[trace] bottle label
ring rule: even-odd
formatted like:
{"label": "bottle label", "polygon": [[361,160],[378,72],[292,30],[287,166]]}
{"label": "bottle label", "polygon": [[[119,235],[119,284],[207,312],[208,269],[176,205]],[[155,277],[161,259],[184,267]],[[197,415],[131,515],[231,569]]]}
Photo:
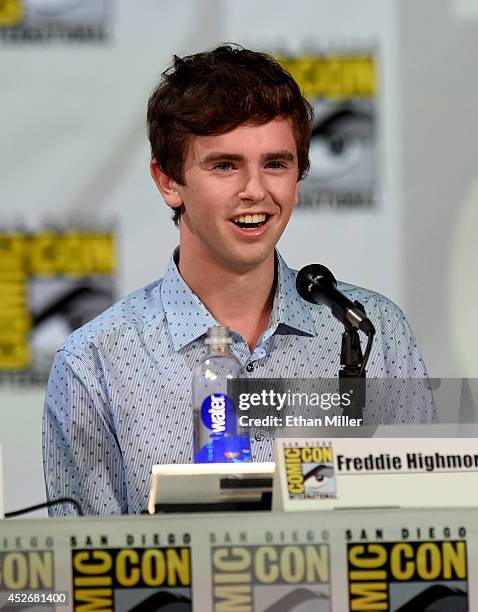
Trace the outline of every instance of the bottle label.
{"label": "bottle label", "polygon": [[236,410],[233,401],[225,394],[216,393],[205,398],[201,406],[201,426],[204,430],[206,443],[195,454],[194,461],[198,463],[221,462],[242,462],[251,460],[250,442],[248,434],[237,434]]}
{"label": "bottle label", "polygon": [[223,394],[217,393],[209,396],[204,399],[201,408],[201,419],[204,426],[211,431],[210,436],[218,439],[223,437],[227,434],[234,435],[236,432],[236,417],[234,404],[228,396]]}

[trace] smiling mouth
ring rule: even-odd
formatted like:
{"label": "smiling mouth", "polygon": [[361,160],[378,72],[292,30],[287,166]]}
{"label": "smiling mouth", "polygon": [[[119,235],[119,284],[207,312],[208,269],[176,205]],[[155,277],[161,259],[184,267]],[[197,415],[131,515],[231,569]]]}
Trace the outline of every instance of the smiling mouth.
{"label": "smiling mouth", "polygon": [[252,229],[262,227],[268,220],[270,215],[263,213],[254,214],[241,215],[231,220],[234,224],[243,229]]}

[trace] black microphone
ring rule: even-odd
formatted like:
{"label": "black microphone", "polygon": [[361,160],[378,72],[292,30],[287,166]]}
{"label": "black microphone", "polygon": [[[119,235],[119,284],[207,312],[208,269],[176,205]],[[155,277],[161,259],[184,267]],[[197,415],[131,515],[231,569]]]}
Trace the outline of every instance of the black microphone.
{"label": "black microphone", "polygon": [[334,317],[347,327],[362,330],[365,334],[370,335],[375,333],[375,328],[367,316],[364,307],[357,301],[353,302],[337,289],[337,282],[334,276],[330,270],[321,264],[310,264],[299,271],[296,280],[296,287],[299,294],[305,300],[315,304],[324,304],[330,308]]}

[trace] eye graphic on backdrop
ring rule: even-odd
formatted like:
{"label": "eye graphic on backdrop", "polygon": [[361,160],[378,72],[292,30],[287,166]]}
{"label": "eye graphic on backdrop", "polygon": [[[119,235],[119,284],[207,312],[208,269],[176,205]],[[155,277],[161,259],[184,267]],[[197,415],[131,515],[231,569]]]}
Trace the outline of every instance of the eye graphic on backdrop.
{"label": "eye graphic on backdrop", "polygon": [[190,598],[163,590],[159,590],[147,598],[129,608],[130,612],[191,612],[191,602]]}
{"label": "eye graphic on backdrop", "polygon": [[373,144],[373,116],[360,103],[352,102],[346,102],[327,109],[322,109],[312,128],[310,154],[311,165],[310,176],[321,181],[333,180],[336,182],[342,179],[346,181],[352,177],[359,177],[363,180],[371,180]]}
{"label": "eye graphic on backdrop", "polygon": [[400,607],[394,609],[398,612],[415,612],[418,610],[425,612],[467,612],[469,611],[467,594],[460,589],[437,584],[426,588],[422,592],[417,594]]}
{"label": "eye graphic on backdrop", "polygon": [[330,600],[328,594],[302,587],[294,589],[282,597],[274,603],[263,610],[263,612],[310,612],[312,609],[315,612],[330,612]]}

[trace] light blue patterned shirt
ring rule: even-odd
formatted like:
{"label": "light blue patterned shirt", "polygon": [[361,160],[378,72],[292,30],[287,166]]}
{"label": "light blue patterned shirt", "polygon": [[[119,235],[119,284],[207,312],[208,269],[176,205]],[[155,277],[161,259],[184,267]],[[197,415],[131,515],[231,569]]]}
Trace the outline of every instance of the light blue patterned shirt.
{"label": "light blue patterned shirt", "polygon": [[[71,335],[56,354],[46,393],[43,428],[43,449],[47,499],[69,496],[78,501],[85,514],[104,515],[122,513],[141,513],[147,506],[152,464],[161,463],[186,463],[192,461],[192,412],[190,394],[192,370],[207,352],[204,340],[207,329],[218,324],[201,301],[184,282],[172,256],[164,277],[126,297]],[[342,326],[334,319],[327,307],[310,304],[299,297],[295,288],[295,274],[277,254],[277,286],[269,325],[251,355],[245,339],[233,332],[232,350],[253,378],[336,378],[339,366]],[[338,287],[352,300],[359,299],[377,330],[367,370],[369,378],[424,378],[427,374],[412,332],[401,310],[383,295],[339,282]],[[433,400],[413,406],[409,401],[397,401],[386,417],[386,423],[429,423],[437,420]],[[254,461],[273,461],[273,441],[270,436],[260,441],[250,437]],[[51,515],[74,514],[70,504],[51,509]],[[367,414],[366,421],[378,423],[385,421],[382,414]]]}

